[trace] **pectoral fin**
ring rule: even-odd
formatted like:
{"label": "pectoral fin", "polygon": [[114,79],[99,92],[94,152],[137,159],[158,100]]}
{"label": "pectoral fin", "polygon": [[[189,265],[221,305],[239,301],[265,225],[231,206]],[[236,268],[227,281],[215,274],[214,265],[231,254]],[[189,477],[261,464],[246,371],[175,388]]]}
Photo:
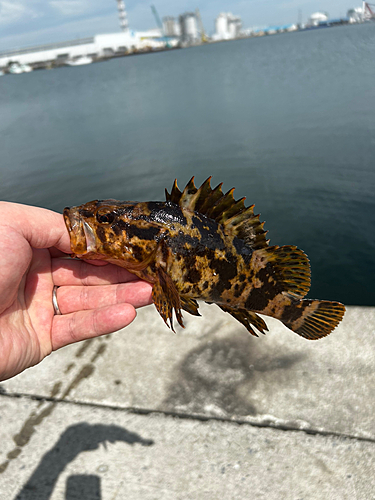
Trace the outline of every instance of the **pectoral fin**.
{"label": "pectoral fin", "polygon": [[175,332],[173,325],[173,310],[175,310],[176,319],[181,326],[184,327],[181,311],[182,304],[179,294],[172,280],[166,272],[161,268],[157,268],[156,277],[153,287],[152,298],[156,308],[166,324],[169,327]]}

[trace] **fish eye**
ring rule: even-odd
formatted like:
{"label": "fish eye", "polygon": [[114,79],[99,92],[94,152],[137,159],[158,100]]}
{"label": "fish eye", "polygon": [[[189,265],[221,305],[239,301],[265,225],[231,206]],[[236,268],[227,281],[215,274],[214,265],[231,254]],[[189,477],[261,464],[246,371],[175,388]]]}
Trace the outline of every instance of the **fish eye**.
{"label": "fish eye", "polygon": [[109,224],[113,222],[115,218],[115,214],[112,212],[109,212],[105,213],[97,213],[96,216],[98,222],[102,224]]}

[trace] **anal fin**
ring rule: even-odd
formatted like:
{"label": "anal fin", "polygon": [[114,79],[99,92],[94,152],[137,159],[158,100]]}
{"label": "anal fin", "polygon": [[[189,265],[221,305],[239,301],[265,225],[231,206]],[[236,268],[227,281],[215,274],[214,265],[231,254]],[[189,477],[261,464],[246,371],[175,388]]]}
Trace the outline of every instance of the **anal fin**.
{"label": "anal fin", "polygon": [[198,311],[199,306],[196,300],[194,299],[181,296],[180,298],[181,304],[181,308],[193,315],[197,316],[201,316],[199,312]]}
{"label": "anal fin", "polygon": [[152,298],[156,308],[166,324],[169,327],[175,332],[173,325],[173,309],[175,312],[176,318],[180,326],[184,327],[181,311],[182,303],[178,292],[172,280],[166,272],[161,268],[157,269],[155,284],[154,282],[152,293]]}
{"label": "anal fin", "polygon": [[246,327],[247,330],[254,336],[259,337],[250,326],[251,325],[255,326],[261,333],[265,334],[265,331],[268,331],[268,328],[264,320],[255,313],[251,311],[248,311],[244,309],[237,309],[226,306],[220,305],[219,306],[223,311],[227,312],[233,316],[237,320]]}

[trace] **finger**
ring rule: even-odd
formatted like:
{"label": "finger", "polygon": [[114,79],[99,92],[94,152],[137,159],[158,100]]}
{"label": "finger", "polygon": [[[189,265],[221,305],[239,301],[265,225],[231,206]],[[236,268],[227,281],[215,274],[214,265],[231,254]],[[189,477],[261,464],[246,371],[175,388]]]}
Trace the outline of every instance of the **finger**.
{"label": "finger", "polygon": [[[48,249],[52,258],[61,258],[67,260],[77,260],[76,258],[71,256],[71,254],[69,254],[65,253],[54,247]],[[85,259],[81,259],[83,261],[90,264],[98,266],[105,266],[109,264],[110,263],[102,260]]]}
{"label": "finger", "polygon": [[67,259],[71,259],[70,255],[65,252],[65,253],[57,248],[56,247],[52,247],[48,249],[52,258],[56,258],[61,257]]}
{"label": "finger", "polygon": [[54,316],[52,331],[52,349],[56,350],[62,347],[73,343],[114,332],[129,325],[136,318],[136,312],[133,306],[129,304],[119,304],[92,310],[75,312],[70,314]]}
{"label": "finger", "polygon": [[70,240],[68,232],[65,225],[63,215],[46,209],[14,203],[6,202],[0,202],[0,211],[2,215],[1,221],[2,225],[12,228],[25,238],[33,248],[47,248],[56,247],[63,252],[70,253]]}
{"label": "finger", "polygon": [[152,303],[151,292],[152,294],[152,287],[149,283],[139,280],[130,283],[96,286],[92,287],[88,286],[65,286],[58,288],[56,293],[58,305],[62,314],[68,314],[77,311],[94,309],[109,306],[115,304],[121,304],[128,303],[136,308],[145,306]]}
{"label": "finger", "polygon": [[111,264],[104,266],[94,266],[81,260],[75,259],[69,259],[57,258],[52,260],[52,274],[54,283],[58,286],[69,285],[87,285],[85,286],[121,283],[139,279],[124,268]]}
{"label": "finger", "polygon": [[82,259],[85,260],[83,261],[92,265],[99,266],[105,266],[109,264],[108,262],[100,260],[98,260]]}

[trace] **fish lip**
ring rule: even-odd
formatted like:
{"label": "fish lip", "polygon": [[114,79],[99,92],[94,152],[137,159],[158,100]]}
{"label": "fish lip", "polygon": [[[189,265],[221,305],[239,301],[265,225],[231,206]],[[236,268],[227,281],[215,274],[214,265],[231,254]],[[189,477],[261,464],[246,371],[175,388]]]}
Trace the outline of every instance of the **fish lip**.
{"label": "fish lip", "polygon": [[70,209],[69,207],[65,207],[63,211],[63,215],[66,227],[67,227],[69,234],[71,233],[72,229],[72,227],[69,214],[70,214]]}
{"label": "fish lip", "polygon": [[74,255],[82,255],[87,253],[87,241],[82,218],[77,207],[66,207],[63,212],[65,223],[70,237],[71,249]]}

